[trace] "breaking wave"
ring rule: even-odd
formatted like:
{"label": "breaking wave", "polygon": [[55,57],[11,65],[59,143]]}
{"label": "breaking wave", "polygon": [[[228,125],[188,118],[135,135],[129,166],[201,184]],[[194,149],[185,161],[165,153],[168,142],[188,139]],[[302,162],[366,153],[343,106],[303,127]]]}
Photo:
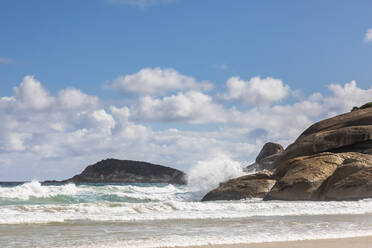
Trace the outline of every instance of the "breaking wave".
{"label": "breaking wave", "polygon": [[244,218],[262,216],[295,216],[355,214],[372,214],[372,200],[351,201],[343,202],[289,202],[275,201],[265,202],[259,199],[255,199],[238,201],[200,202],[191,198],[193,192],[186,186],[162,185],[151,185],[147,184],[137,185],[76,185],[72,184],[60,185],[41,185],[37,180],[14,187],[0,187],[0,224],[40,223],[74,221],[75,220],[112,221],[161,220],[182,219],[186,220],[197,219],[223,219]]}
{"label": "breaking wave", "polygon": [[[305,202],[264,201],[260,199],[233,201],[199,202],[195,192],[212,187],[224,176],[218,175],[201,187],[179,186],[164,184],[148,184],[114,185],[95,184],[77,185],[73,184],[47,185],[34,181],[15,186],[0,186],[0,232],[10,239],[0,239],[0,247],[8,246],[7,240],[18,240],[14,247],[89,247],[94,248],[103,247],[165,247],[170,246],[247,243],[309,239],[351,237],[372,235],[372,199],[356,201],[320,202]],[[229,168],[234,165],[239,176],[239,164],[228,161],[220,166]],[[208,174],[195,174],[194,182]],[[80,236],[73,235],[68,236],[72,227]],[[31,243],[37,234],[38,246]],[[62,237],[55,234],[61,232],[67,232]],[[198,163],[203,168],[208,164]],[[127,234],[122,236],[124,229]],[[91,239],[97,239],[92,244]],[[51,236],[55,239],[45,238]]]}
{"label": "breaking wave", "polygon": [[156,184],[120,185],[86,184],[88,185],[63,184],[59,185],[43,185],[37,181],[33,181],[14,187],[0,187],[0,205],[20,204],[24,204],[28,205],[32,204],[55,203],[63,203],[116,202],[146,202],[155,201],[176,200],[179,194],[185,193],[185,187],[165,184]]}
{"label": "breaking wave", "polygon": [[239,162],[233,160],[226,155],[220,155],[210,160],[200,161],[195,164],[190,170],[188,174],[188,183],[190,192],[193,192],[194,198],[199,200],[209,191],[217,187],[219,183],[227,181],[227,180],[241,176],[245,174],[243,171],[243,165]]}

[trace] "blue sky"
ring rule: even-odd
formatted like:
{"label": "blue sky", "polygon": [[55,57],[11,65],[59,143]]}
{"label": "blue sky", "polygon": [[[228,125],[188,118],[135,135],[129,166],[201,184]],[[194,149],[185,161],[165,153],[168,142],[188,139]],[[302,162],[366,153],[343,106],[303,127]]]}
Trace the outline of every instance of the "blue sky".
{"label": "blue sky", "polygon": [[[372,6],[370,1],[211,1],[177,0],[141,8],[119,1],[115,4],[104,0],[82,1],[43,1],[39,0],[21,1],[6,0],[1,2],[0,15],[1,45],[0,50],[1,57],[13,58],[17,62],[11,66],[1,66],[0,71],[1,92],[10,93],[12,85],[16,84],[25,75],[31,74],[37,76],[53,91],[71,85],[93,94],[101,94],[100,86],[104,81],[112,79],[118,75],[134,73],[144,67],[171,67],[187,75],[192,75],[198,79],[222,83],[232,75],[239,75],[244,78],[249,78],[257,75],[277,77],[307,92],[318,90],[325,84],[334,83],[341,83],[355,79],[360,86],[369,86],[372,74],[371,45],[367,46],[363,41],[364,36],[372,21],[370,13]],[[219,70],[212,65],[227,64],[229,69]]]}
{"label": "blue sky", "polygon": [[[372,97],[370,89],[372,82],[372,34],[368,37],[368,30],[372,28],[371,1],[305,1],[145,0],[39,1],[3,0],[0,4],[0,90],[3,103],[0,108],[7,117],[7,125],[0,126],[0,135],[4,141],[0,145],[0,166],[3,170],[0,180],[16,180],[52,178],[61,178],[79,171],[87,164],[111,156],[156,162],[186,170],[201,161],[226,151],[228,159],[244,162],[253,160],[261,145],[269,139],[286,145],[313,121],[344,112],[354,105],[360,104]],[[92,132],[92,137],[66,144],[59,139],[77,132]],[[133,151],[123,152],[129,145],[128,136],[133,135],[138,140],[135,129],[142,135],[147,132],[142,144],[131,145]],[[97,142],[108,136],[105,145],[79,150],[87,142]],[[69,97],[76,102],[74,108],[64,109],[60,105]],[[126,117],[114,116],[113,107],[128,110]],[[283,133],[280,129],[289,124],[285,120],[297,120],[290,131]],[[104,130],[101,139],[93,137],[98,128]],[[44,154],[38,150],[48,144],[51,151]],[[174,145],[177,149],[165,152],[164,147]],[[200,145],[197,151],[190,148],[195,142]],[[266,124],[272,116],[272,121],[281,125]],[[49,126],[37,131],[41,123]],[[128,144],[115,150],[109,147]],[[121,131],[125,133],[121,139],[116,139]],[[68,125],[70,119],[77,121],[74,125]],[[97,118],[107,124],[97,124]],[[17,173],[21,167],[26,173]],[[83,113],[88,116],[77,120]],[[25,160],[33,166],[25,166]],[[63,91],[68,97],[62,99]],[[23,106],[34,106],[30,110]],[[134,132],[129,135],[129,127]],[[204,159],[206,149],[210,149]]]}

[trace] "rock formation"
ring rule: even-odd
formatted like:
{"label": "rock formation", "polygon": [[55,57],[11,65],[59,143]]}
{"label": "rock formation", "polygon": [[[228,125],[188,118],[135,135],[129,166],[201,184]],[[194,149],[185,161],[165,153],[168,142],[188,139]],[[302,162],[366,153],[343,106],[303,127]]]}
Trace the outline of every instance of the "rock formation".
{"label": "rock formation", "polygon": [[211,191],[203,197],[202,201],[219,200],[237,200],[247,198],[261,198],[265,196],[275,184],[276,180],[272,178],[272,173],[266,170],[255,174],[243,176],[235,179],[233,179],[219,185],[219,187]]}
{"label": "rock formation", "polygon": [[182,172],[172,168],[154,164],[144,162],[125,160],[107,159],[86,167],[82,173],[71,178],[61,182],[88,183],[161,183],[182,184],[186,184],[186,175]]}
{"label": "rock formation", "polygon": [[256,158],[256,163],[259,163],[266,158],[270,156],[275,155],[280,153],[284,150],[283,147],[279,144],[271,142],[265,143],[259,154]]}
{"label": "rock formation", "polygon": [[356,110],[368,108],[372,107],[372,102],[369,102],[365,104],[360,107],[354,106],[351,111],[355,111]]}
{"label": "rock formation", "polygon": [[[372,197],[372,108],[361,108],[348,113],[324,120],[314,124],[307,129],[290,145],[278,155],[272,165],[273,173],[269,179],[275,182],[272,188],[266,187],[266,194],[260,185],[267,183],[268,178],[260,178],[255,175],[249,177],[259,181],[256,188],[250,184],[242,186],[243,177],[233,179],[207,194],[205,200],[222,199],[232,199],[231,195],[238,196],[242,198],[253,197],[264,194],[264,200],[354,200]],[[230,191],[226,190],[227,186]]]}
{"label": "rock formation", "polygon": [[248,165],[245,169],[246,172],[252,171],[256,171],[267,170],[271,171],[274,169],[275,161],[279,158],[280,154],[284,151],[283,147],[279,144],[271,142],[269,142],[264,145],[259,154],[256,158],[255,163]]}

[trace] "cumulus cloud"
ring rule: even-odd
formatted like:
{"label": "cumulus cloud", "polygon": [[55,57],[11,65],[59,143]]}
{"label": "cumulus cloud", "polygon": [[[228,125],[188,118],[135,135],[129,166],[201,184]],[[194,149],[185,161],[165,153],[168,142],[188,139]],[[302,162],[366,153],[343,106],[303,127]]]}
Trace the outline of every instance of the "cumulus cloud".
{"label": "cumulus cloud", "polygon": [[235,123],[236,126],[232,127],[231,132],[241,135],[253,133],[257,130],[262,130],[265,132],[258,132],[263,137],[257,137],[258,139],[269,140],[273,140],[286,145],[294,141],[297,136],[309,126],[316,121],[350,111],[353,106],[360,106],[365,103],[371,101],[372,97],[372,86],[368,89],[362,89],[358,87],[355,81],[342,85],[332,84],[328,87],[330,95],[326,96],[320,93],[315,93],[304,99],[292,104],[278,104],[271,106],[254,107],[243,111],[236,110],[232,111],[233,117],[230,122],[231,124]]}
{"label": "cumulus cloud", "polygon": [[115,127],[116,123],[112,115],[108,114],[104,109],[100,109],[93,112],[91,115],[96,124],[95,126],[102,130],[105,135],[111,135],[111,130]]}
{"label": "cumulus cloud", "polygon": [[[333,84],[328,87],[329,91],[322,94],[316,93],[290,104],[278,102],[267,105],[252,105],[248,108],[227,107],[216,102],[214,97],[205,93],[191,90],[161,97],[149,96],[141,96],[136,103],[128,106],[106,106],[102,100],[73,88],[62,89],[55,95],[50,94],[36,78],[27,75],[19,86],[15,87],[13,96],[0,97],[0,114],[2,118],[0,125],[0,180],[48,179],[52,178],[63,179],[79,172],[86,166],[108,157],[148,161],[178,168],[186,171],[193,165],[208,158],[212,160],[219,154],[224,154],[235,161],[253,161],[263,143],[269,141],[278,142],[285,146],[292,142],[306,128],[315,121],[348,111],[354,106],[359,106],[372,99],[372,88],[366,89],[359,88],[355,81],[341,85]],[[164,126],[154,123],[165,122]]]}
{"label": "cumulus cloud", "polygon": [[368,29],[365,35],[364,41],[367,43],[372,42],[372,29]]}
{"label": "cumulus cloud", "polygon": [[257,105],[266,104],[279,101],[285,98],[289,95],[290,90],[289,86],[284,84],[281,80],[269,77],[266,78],[254,77],[247,81],[242,80],[238,77],[233,77],[228,80],[226,84],[228,91],[228,93],[224,95],[224,99],[239,101],[246,104],[255,104]]}
{"label": "cumulus cloud", "polygon": [[89,117],[89,112],[96,110],[98,103],[98,97],[94,96],[89,96],[76,89],[70,88],[60,91],[57,96],[51,96],[50,94],[34,76],[26,76],[18,87],[13,88],[14,92],[13,96],[0,98],[0,110],[4,123],[0,125],[0,135],[3,140],[0,151],[15,151],[31,149],[33,142],[42,140],[52,133],[62,133],[67,131],[80,129],[80,126],[85,126],[89,118],[93,120],[95,116]]}
{"label": "cumulus cloud", "polygon": [[244,111],[234,110],[232,119],[230,123],[229,132],[238,137],[243,136],[262,144],[268,141],[274,141],[280,143],[285,146],[294,141],[297,136],[306,128],[314,122],[324,118],[327,114],[328,109],[324,104],[324,98],[318,99],[315,98],[311,97],[291,105],[277,105],[251,108]]}
{"label": "cumulus cloud", "polygon": [[99,98],[95,96],[90,96],[81,92],[80,90],[71,87],[64,90],[61,90],[58,95],[59,104],[64,108],[72,109],[84,107],[85,108],[89,106],[97,106],[99,102]]}
{"label": "cumulus cloud", "polygon": [[145,68],[136,73],[128,75],[118,77],[107,86],[122,90],[123,92],[132,93],[143,95],[162,95],[168,92],[173,92],[179,90],[187,90],[191,89],[196,90],[209,90],[212,88],[212,84],[206,81],[198,82],[195,78],[178,73],[176,70],[168,68],[169,69],[163,69],[158,67],[154,68]]}
{"label": "cumulus cloud", "polygon": [[47,108],[52,104],[54,100],[49,94],[42,86],[40,82],[35,79],[34,76],[26,76],[20,86],[14,88],[14,100],[19,107],[40,110]]}
{"label": "cumulus cloud", "polygon": [[367,102],[370,102],[372,98],[372,86],[368,89],[362,89],[358,87],[356,81],[354,80],[349,83],[346,83],[344,86],[336,84],[330,84],[329,89],[333,95],[325,99],[325,103],[328,107],[328,108],[332,115],[334,113],[345,112],[349,111],[355,106],[359,106]]}
{"label": "cumulus cloud", "polygon": [[17,152],[24,151],[26,148],[24,144],[26,139],[30,139],[31,138],[31,134],[19,132],[5,132],[1,134],[2,139],[0,142],[0,149],[7,152],[15,151]]}
{"label": "cumulus cloud", "polygon": [[184,93],[180,93],[159,99],[148,96],[141,98],[138,104],[135,105],[131,108],[136,119],[150,121],[172,122],[179,121],[177,122],[202,123],[225,122],[226,120],[225,111],[222,106],[213,102],[212,97],[209,96],[200,92],[192,91]]}
{"label": "cumulus cloud", "polygon": [[[40,179],[55,178],[61,179],[66,178],[78,172],[87,165],[108,157],[149,161],[179,168],[184,170],[208,156],[223,152],[236,159],[238,151],[244,151],[244,159],[256,149],[256,145],[245,142],[235,142],[222,136],[221,132],[209,131],[203,132],[172,129],[154,131],[151,127],[134,122],[139,117],[139,113],[127,106],[113,106],[105,107],[97,97],[88,95],[76,89],[69,88],[59,91],[55,96],[50,94],[37,79],[28,75],[14,90],[14,95],[0,98],[0,113],[3,120],[0,124],[0,165],[2,172],[0,179],[5,180],[20,180],[36,178]],[[180,120],[191,123],[207,123],[221,120],[225,111],[223,107],[213,102],[212,97],[197,91],[190,91],[158,99],[150,97],[150,109],[158,111],[160,117],[149,116],[155,120],[169,121]],[[167,103],[171,117],[167,117]]]}

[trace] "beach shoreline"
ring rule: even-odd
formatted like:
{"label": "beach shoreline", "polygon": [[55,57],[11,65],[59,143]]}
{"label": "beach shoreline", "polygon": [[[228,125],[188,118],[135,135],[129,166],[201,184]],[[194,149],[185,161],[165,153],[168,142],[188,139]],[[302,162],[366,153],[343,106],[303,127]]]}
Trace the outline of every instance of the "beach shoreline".
{"label": "beach shoreline", "polygon": [[295,241],[290,241],[272,242],[258,243],[236,244],[205,245],[197,246],[178,246],[173,248],[235,248],[312,248],[316,247],[325,248],[370,248],[372,245],[372,236],[365,236],[361,237],[344,238],[328,239],[303,240]]}

